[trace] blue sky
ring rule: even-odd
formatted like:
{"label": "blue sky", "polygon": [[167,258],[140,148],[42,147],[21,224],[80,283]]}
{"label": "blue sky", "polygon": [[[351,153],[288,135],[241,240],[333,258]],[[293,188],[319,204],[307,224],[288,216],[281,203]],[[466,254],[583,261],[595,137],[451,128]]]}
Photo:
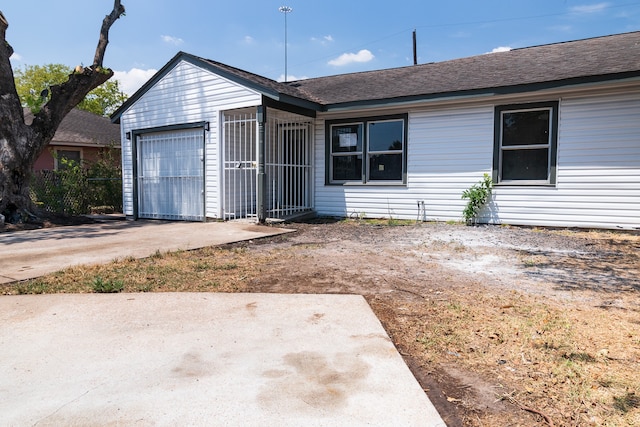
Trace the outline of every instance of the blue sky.
{"label": "blue sky", "polygon": [[[287,65],[289,80],[411,65],[413,61],[412,32],[416,29],[418,63],[434,62],[503,50],[640,30],[640,1],[628,0],[591,1],[587,0],[457,0],[442,1],[420,0],[385,2],[369,0],[240,0],[232,1],[198,0],[122,0],[127,12],[112,28],[104,65],[113,69],[129,95],[181,50],[278,80],[284,80],[285,58],[285,15],[278,10],[283,4],[293,9],[287,16]],[[59,63],[71,66],[91,64],[102,19],[112,8],[113,0],[3,0],[0,9],[10,23],[6,38],[16,51],[12,59],[13,67]]]}

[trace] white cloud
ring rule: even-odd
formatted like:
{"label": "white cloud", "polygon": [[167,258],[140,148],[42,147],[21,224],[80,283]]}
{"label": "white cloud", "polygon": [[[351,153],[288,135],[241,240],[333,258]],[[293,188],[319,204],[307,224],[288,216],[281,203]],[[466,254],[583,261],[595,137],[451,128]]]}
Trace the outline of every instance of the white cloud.
{"label": "white cloud", "polygon": [[120,88],[127,95],[131,96],[155,74],[158,70],[152,69],[144,70],[136,68],[133,68],[128,71],[114,71],[114,79],[118,80]]}
{"label": "white cloud", "polygon": [[248,35],[244,37],[244,42],[247,44],[252,44],[254,42],[254,38]]}
{"label": "white cloud", "polygon": [[21,62],[23,58],[22,57],[20,54],[14,52],[11,56],[10,59],[12,61]]}
{"label": "white cloud", "polygon": [[179,46],[183,44],[184,40],[180,38],[172,36],[166,35],[161,35],[161,38],[165,43],[170,44],[175,46]]}
{"label": "white cloud", "polygon": [[320,38],[315,37],[311,37],[311,41],[320,43],[323,46],[333,42],[335,41],[331,35],[327,35]]}
{"label": "white cloud", "polygon": [[512,50],[512,48],[508,46],[500,46],[493,49],[489,52],[485,52],[488,54],[492,53],[507,52],[511,50]]}
{"label": "white cloud", "polygon": [[328,64],[334,66],[343,66],[355,63],[361,63],[368,62],[374,59],[374,55],[367,49],[363,49],[356,53],[345,53],[341,55],[337,58],[329,61]]}
{"label": "white cloud", "polygon": [[594,4],[588,5],[581,5],[575,6],[570,8],[570,11],[577,14],[588,14],[597,13],[601,12],[610,6],[610,4],[606,2]]}

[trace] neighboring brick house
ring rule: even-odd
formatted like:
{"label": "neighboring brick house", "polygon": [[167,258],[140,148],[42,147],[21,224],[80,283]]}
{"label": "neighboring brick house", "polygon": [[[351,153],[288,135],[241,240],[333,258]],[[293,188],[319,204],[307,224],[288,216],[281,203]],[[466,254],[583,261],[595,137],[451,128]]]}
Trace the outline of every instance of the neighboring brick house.
{"label": "neighboring brick house", "polygon": [[[113,123],[107,118],[83,110],[73,109],[63,120],[48,147],[43,151],[34,164],[34,171],[51,170],[58,170],[58,159],[62,157],[79,161],[91,161],[96,159],[99,153],[109,147],[117,148],[116,159],[120,160],[120,129],[118,125]],[[33,115],[27,110],[24,115],[27,123],[31,122]]]}

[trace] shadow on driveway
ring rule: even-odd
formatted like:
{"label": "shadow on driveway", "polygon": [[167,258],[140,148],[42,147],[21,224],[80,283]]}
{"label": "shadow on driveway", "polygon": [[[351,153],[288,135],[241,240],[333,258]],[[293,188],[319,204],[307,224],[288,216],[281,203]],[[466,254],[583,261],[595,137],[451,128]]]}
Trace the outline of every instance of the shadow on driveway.
{"label": "shadow on driveway", "polygon": [[69,226],[65,226],[33,230],[17,231],[4,233],[0,234],[0,246],[32,242],[39,243],[50,239],[55,240],[80,238],[103,237],[110,233],[116,233],[122,230],[129,230],[133,228],[165,224],[167,221],[111,221]]}
{"label": "shadow on driveway", "polygon": [[177,222],[143,220],[110,222],[7,233],[0,235],[0,284],[33,278],[72,266],[84,264],[109,263],[115,259],[128,257],[143,258],[160,251],[188,250],[271,236],[293,231],[285,229],[242,222]]}

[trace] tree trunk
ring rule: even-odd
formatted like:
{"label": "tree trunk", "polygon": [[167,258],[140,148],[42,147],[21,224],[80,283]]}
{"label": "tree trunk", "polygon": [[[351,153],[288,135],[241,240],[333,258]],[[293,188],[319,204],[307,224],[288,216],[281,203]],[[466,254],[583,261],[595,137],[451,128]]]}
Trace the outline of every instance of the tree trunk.
{"label": "tree trunk", "polygon": [[29,185],[35,161],[52,139],[62,120],[92,90],[108,80],[114,74],[111,70],[103,68],[102,62],[108,41],[108,33],[111,26],[125,12],[120,0],[115,0],[112,12],[104,18],[100,32],[100,36],[92,67],[78,67],[65,83],[50,87],[51,95],[50,100],[36,113],[31,124],[25,123],[23,110],[16,89],[10,60],[13,50],[6,40],[7,21],[0,11],[0,200],[0,213],[4,214],[7,221],[14,222],[23,220],[32,215],[35,210],[29,194]]}
{"label": "tree trunk", "polygon": [[[18,222],[26,216],[32,215],[35,210],[29,194],[29,184],[32,172],[33,161],[28,160],[28,153],[21,147],[26,147],[29,140],[34,142],[37,138],[28,126],[24,125],[20,126],[20,122],[11,118],[0,125],[0,198],[0,213],[4,214],[7,222]],[[7,114],[0,102],[0,114],[3,118],[12,116]],[[17,124],[7,132],[7,128],[13,123]]]}

